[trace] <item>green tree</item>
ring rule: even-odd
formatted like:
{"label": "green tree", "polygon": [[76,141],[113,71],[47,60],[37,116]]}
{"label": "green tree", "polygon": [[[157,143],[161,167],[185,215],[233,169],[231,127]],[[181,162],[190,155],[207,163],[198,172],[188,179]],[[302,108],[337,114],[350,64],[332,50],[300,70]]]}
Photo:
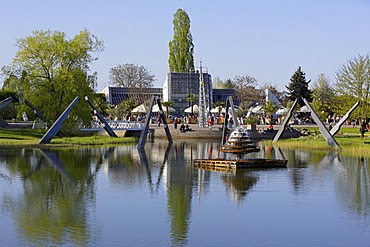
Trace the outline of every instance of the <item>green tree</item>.
{"label": "green tree", "polygon": [[193,116],[194,111],[193,113],[193,106],[196,99],[195,94],[189,94],[187,97],[187,99],[190,105],[191,109],[191,113]]}
{"label": "green tree", "polygon": [[155,76],[150,73],[144,66],[133,64],[128,63],[119,65],[110,69],[109,74],[110,82],[114,85],[122,87],[135,88],[149,88],[153,86]]}
{"label": "green tree", "polygon": [[278,106],[273,103],[275,102],[269,101],[262,107],[264,109],[268,116],[272,119],[273,114],[278,110]]}
{"label": "green tree", "polygon": [[115,109],[114,107],[114,111],[112,115],[114,114],[115,115],[120,119],[121,115],[122,116],[126,117],[131,114],[131,111],[138,105],[131,99],[127,99],[129,100],[123,100]]}
{"label": "green tree", "polygon": [[[103,44],[98,39],[87,30],[83,30],[73,38],[69,39],[64,32],[47,30],[49,31],[33,31],[30,36],[17,40],[16,44],[18,48],[16,55],[12,62],[12,65],[7,68],[3,69],[8,78],[15,76],[19,80],[14,80],[17,84],[13,86],[17,89],[18,93],[22,91],[23,97],[31,101],[43,114],[48,119],[55,121],[77,95],[82,99],[86,96],[90,97],[94,92],[96,84],[96,74],[89,75],[89,64],[98,58],[93,56],[93,53],[103,51]],[[88,122],[90,119],[90,110],[84,100],[75,105],[70,116],[64,125],[69,129],[80,121]]]}
{"label": "green tree", "polygon": [[370,59],[368,54],[366,55],[359,55],[356,57],[350,59],[339,67],[336,73],[336,91],[339,97],[343,99],[341,103],[342,108],[342,112],[354,105],[356,101],[361,101],[362,103],[357,114],[364,117],[369,110],[370,76]]}
{"label": "green tree", "polygon": [[225,106],[225,102],[220,101],[216,101],[218,102],[213,103],[212,107],[215,108],[217,107],[218,112],[218,116],[220,117],[222,108]]}
{"label": "green tree", "polygon": [[235,85],[231,79],[227,79],[226,81],[222,81],[219,77],[215,77],[213,80],[213,88],[218,89],[234,89],[235,87]]}
{"label": "green tree", "polygon": [[312,101],[311,92],[309,88],[309,84],[311,80],[307,81],[306,82],[305,74],[302,70],[300,66],[298,68],[293,75],[290,80],[290,84],[286,87],[288,90],[287,98],[291,101],[293,101],[298,98],[298,104],[301,106],[305,105],[302,99],[303,98],[307,99],[310,103]]}
{"label": "green tree", "polygon": [[166,109],[165,111],[166,119],[168,117],[169,107],[172,107],[174,103],[173,101],[168,101],[170,102],[162,102],[162,104],[165,108]]}
{"label": "green tree", "polygon": [[178,9],[174,15],[173,24],[174,35],[173,36],[173,40],[169,42],[169,66],[170,72],[185,72],[194,71],[194,57],[193,59],[194,48],[193,39],[190,30],[190,19],[187,13],[182,9]]}
{"label": "green tree", "polygon": [[313,98],[313,102],[315,106],[315,111],[323,113],[323,116],[328,117],[326,116],[331,115],[335,112],[333,112],[334,99],[335,95],[334,90],[330,83],[330,80],[325,74],[321,73],[323,74],[319,74],[313,86],[312,93]]}
{"label": "green tree", "polygon": [[108,114],[109,106],[108,108],[108,103],[104,94],[98,93],[100,94],[94,94],[94,96],[92,100],[92,102],[95,106],[96,108],[99,112],[101,114],[104,116],[107,116]]}

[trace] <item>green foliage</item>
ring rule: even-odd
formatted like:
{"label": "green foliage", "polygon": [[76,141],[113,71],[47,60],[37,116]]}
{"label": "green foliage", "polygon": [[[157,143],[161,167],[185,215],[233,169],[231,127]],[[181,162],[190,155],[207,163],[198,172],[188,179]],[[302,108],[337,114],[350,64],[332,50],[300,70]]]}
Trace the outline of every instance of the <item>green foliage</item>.
{"label": "green foliage", "polygon": [[273,103],[272,101],[268,101],[265,106],[262,107],[269,116],[272,117],[273,113],[274,113],[278,110],[278,106]]}
{"label": "green foliage", "polygon": [[75,105],[70,116],[64,124],[68,130],[71,126],[90,121],[90,108],[83,99],[86,96],[91,97],[96,85],[96,74],[89,75],[89,63],[97,59],[91,53],[102,51],[103,47],[102,43],[96,37],[86,30],[83,30],[72,39],[68,39],[65,33],[57,31],[34,31],[30,36],[17,40],[18,51],[11,66],[3,70],[9,80],[6,86],[17,90],[21,97],[29,100],[35,107],[41,111],[46,119],[55,121],[76,96],[80,97],[80,101]]}
{"label": "green foliage", "polygon": [[18,97],[18,96],[15,91],[12,91],[5,89],[1,90],[0,91],[0,101],[5,100],[7,98],[11,97],[13,100],[13,102],[19,102]]}
{"label": "green foliage", "polygon": [[166,113],[166,117],[168,117],[169,107],[172,107],[174,103],[173,101],[168,101],[170,102],[162,102],[162,105],[166,108],[165,115]]}
{"label": "green foliage", "polygon": [[107,102],[106,99],[105,95],[101,93],[97,93],[93,95],[93,99],[91,100],[94,105],[101,115],[106,116],[108,116],[109,112],[109,107]]}
{"label": "green foliage", "polygon": [[16,93],[13,91],[12,91],[4,89],[0,91],[0,101],[4,100],[10,97],[13,101],[9,104],[1,109],[0,110],[0,117],[7,120],[18,117],[17,116],[17,108],[19,104],[16,102],[18,102],[18,98]]}
{"label": "green foliage", "polygon": [[128,99],[123,101],[118,105],[110,111],[111,118],[114,118],[112,117],[117,116],[119,120],[120,119],[122,118],[123,119],[127,117],[127,116],[131,114],[132,109],[134,109],[137,105],[132,99]]}
{"label": "green foliage", "polygon": [[173,27],[174,33],[173,40],[169,42],[169,66],[170,72],[185,72],[194,71],[194,57],[193,59],[194,48],[193,39],[190,30],[190,19],[187,13],[182,9],[178,9],[174,15],[173,23]]}
{"label": "green foliage", "polygon": [[224,106],[225,106],[225,102],[218,101],[214,103],[213,103],[212,107],[215,108],[217,107],[218,111],[218,116],[220,116],[221,111]]}
{"label": "green foliage", "polygon": [[236,112],[236,116],[238,117],[242,117],[244,115],[244,111],[242,109],[238,109],[234,112]]}
{"label": "green foliage", "polygon": [[298,99],[298,103],[300,107],[301,106],[305,105],[302,99],[303,98],[307,99],[310,103],[312,101],[311,92],[308,87],[311,80],[307,81],[306,82],[305,74],[302,70],[300,66],[298,68],[291,78],[290,80],[290,84],[285,87],[289,90],[287,96],[290,101],[295,101],[295,99]]}
{"label": "green foliage", "polygon": [[191,105],[192,107],[195,102],[196,98],[195,94],[189,94],[187,97],[187,99],[190,105]]}
{"label": "green foliage", "polygon": [[213,88],[218,89],[234,89],[236,87],[231,79],[227,79],[226,81],[222,81],[220,78],[216,77],[213,80]]}
{"label": "green foliage", "polygon": [[324,74],[320,74],[317,78],[314,84],[312,92],[313,100],[313,105],[317,113],[323,115],[319,117],[323,120],[329,115],[333,115],[334,111],[334,104],[335,94],[330,82],[329,78]]}
{"label": "green foliage", "polygon": [[340,103],[348,109],[358,101],[361,101],[362,103],[357,112],[358,116],[365,116],[369,112],[370,108],[369,102],[370,98],[370,59],[368,54],[366,55],[359,55],[356,57],[352,58],[345,63],[341,65],[336,73],[336,91],[339,97],[345,100]]}
{"label": "green foliage", "polygon": [[245,124],[251,124],[249,125],[254,124],[258,124],[259,120],[256,116],[250,116],[246,118],[245,119]]}

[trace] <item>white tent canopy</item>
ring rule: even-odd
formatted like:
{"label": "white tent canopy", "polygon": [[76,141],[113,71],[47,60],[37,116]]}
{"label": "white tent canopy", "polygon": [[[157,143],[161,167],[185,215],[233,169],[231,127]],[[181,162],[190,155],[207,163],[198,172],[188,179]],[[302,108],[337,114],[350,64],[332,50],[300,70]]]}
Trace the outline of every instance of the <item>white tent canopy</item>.
{"label": "white tent canopy", "polygon": [[148,109],[144,104],[142,104],[134,108],[131,112],[134,113],[146,113]]}
{"label": "white tent canopy", "polygon": [[287,114],[288,110],[288,108],[281,108],[276,111],[276,115],[283,115]]}
{"label": "white tent canopy", "polygon": [[[152,111],[153,112],[160,112],[158,104],[157,104],[153,106]],[[168,112],[175,112],[176,110],[174,108],[170,107],[168,107]],[[162,108],[165,113],[167,111],[166,106],[165,108],[162,104]]]}
{"label": "white tent canopy", "polygon": [[300,112],[305,112],[303,113],[307,112],[311,112],[309,108],[305,105],[306,106],[302,106],[299,111]]}
{"label": "white tent canopy", "polygon": [[[193,113],[198,113],[199,112],[199,108],[196,104],[194,105],[193,106]],[[189,107],[185,109],[184,112],[187,113],[191,113],[192,111],[192,107]]]}
{"label": "white tent canopy", "polygon": [[260,106],[253,107],[252,109],[249,110],[253,113],[263,113],[264,112],[264,108],[263,110],[262,106],[258,105]]}
{"label": "white tent canopy", "polygon": [[[218,113],[219,111],[219,107],[216,107],[212,109],[209,111],[212,113]],[[225,113],[226,111],[227,110],[223,107],[221,107],[220,113]]]}

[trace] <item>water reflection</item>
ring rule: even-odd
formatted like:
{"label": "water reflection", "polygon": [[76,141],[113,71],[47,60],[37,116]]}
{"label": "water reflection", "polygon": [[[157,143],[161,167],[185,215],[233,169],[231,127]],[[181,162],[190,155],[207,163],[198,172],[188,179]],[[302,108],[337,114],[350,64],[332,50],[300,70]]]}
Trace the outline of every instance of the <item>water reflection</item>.
{"label": "water reflection", "polygon": [[240,204],[244,201],[247,195],[249,190],[252,189],[255,184],[256,184],[258,180],[258,176],[253,173],[252,171],[244,170],[239,170],[234,173],[227,173],[221,177],[228,191],[236,203]]}
{"label": "water reflection", "polygon": [[[12,177],[19,177],[22,185],[22,193],[18,194],[8,194],[3,197],[3,202],[2,207],[10,211],[17,225],[19,233],[23,241],[31,245],[49,245],[49,243],[64,244],[66,232],[70,235],[69,240],[78,245],[86,245],[88,241],[91,237],[91,233],[86,220],[88,216],[86,206],[88,201],[94,200],[95,195],[93,190],[95,179],[90,179],[91,175],[90,168],[91,164],[90,154],[86,152],[85,155],[73,155],[73,150],[66,152],[54,152],[50,150],[28,149],[21,150],[12,150],[12,152],[5,152],[1,150],[0,155],[7,160],[6,165]],[[68,173],[62,163],[63,163],[69,168]],[[78,168],[74,165],[78,163]]]}
{"label": "water reflection", "polygon": [[[336,203],[346,210],[349,219],[355,218],[357,224],[366,224],[370,207],[369,159],[361,157],[346,157],[334,152],[325,153],[294,150],[283,150],[260,146],[261,152],[252,154],[246,157],[258,157],[288,159],[288,169],[260,170],[216,171],[194,168],[192,161],[196,159],[215,158],[219,157],[220,142],[202,142],[180,141],[170,145],[166,142],[147,143],[144,149],[137,150],[135,146],[124,146],[97,148],[63,149],[0,149],[0,179],[1,216],[9,214],[18,232],[18,241],[26,245],[90,245],[97,242],[102,245],[110,245],[102,230],[109,231],[118,225],[105,225],[103,220],[95,215],[96,205],[108,203],[103,199],[99,199],[99,185],[105,187],[106,182],[109,186],[105,192],[115,196],[116,191],[129,191],[129,195],[149,193],[147,210],[150,210],[152,201],[157,198],[165,201],[169,231],[166,224],[162,224],[148,241],[158,238],[166,239],[166,232],[171,232],[169,238],[173,246],[185,246],[190,244],[192,223],[195,219],[191,209],[196,205],[201,208],[203,202],[217,197],[218,193],[225,191],[235,205],[246,205],[250,202],[249,195],[258,193],[258,187],[271,177],[281,184],[287,183],[293,195],[299,198],[318,193],[331,187],[336,202],[328,201],[328,203]],[[143,232],[131,232],[137,238],[145,238]],[[135,200],[127,196],[125,199],[128,203]],[[280,191],[281,187],[276,186],[277,193],[288,193]],[[8,226],[0,222],[1,230]],[[141,216],[141,211],[132,218]],[[215,189],[210,185],[221,186]],[[115,200],[114,196],[106,200]],[[114,236],[118,239],[123,236]],[[1,188],[12,188],[7,190]]]}

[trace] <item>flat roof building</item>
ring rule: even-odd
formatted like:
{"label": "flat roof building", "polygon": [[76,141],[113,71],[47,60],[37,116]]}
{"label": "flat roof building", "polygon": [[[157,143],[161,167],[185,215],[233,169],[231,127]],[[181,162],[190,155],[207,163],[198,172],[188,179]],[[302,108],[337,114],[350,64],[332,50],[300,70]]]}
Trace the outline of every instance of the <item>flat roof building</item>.
{"label": "flat roof building", "polygon": [[108,103],[115,105],[119,105],[122,101],[132,99],[135,104],[139,105],[143,103],[147,103],[149,106],[150,100],[151,99],[153,95],[162,99],[163,93],[161,92],[163,92],[162,88],[135,88],[115,87],[107,86],[107,87],[103,89],[102,93],[104,93],[106,97]]}
{"label": "flat roof building", "polygon": [[[200,73],[168,73],[166,77],[165,81],[163,85],[163,101],[173,101],[173,107],[177,112],[178,114],[182,114],[186,108],[190,107],[190,103],[188,100],[188,95],[195,94],[195,102],[192,103],[199,105],[199,95],[200,77]],[[212,82],[211,75],[207,73],[203,73],[203,80],[205,91],[206,105],[212,106],[212,93],[213,95],[212,86]]]}

